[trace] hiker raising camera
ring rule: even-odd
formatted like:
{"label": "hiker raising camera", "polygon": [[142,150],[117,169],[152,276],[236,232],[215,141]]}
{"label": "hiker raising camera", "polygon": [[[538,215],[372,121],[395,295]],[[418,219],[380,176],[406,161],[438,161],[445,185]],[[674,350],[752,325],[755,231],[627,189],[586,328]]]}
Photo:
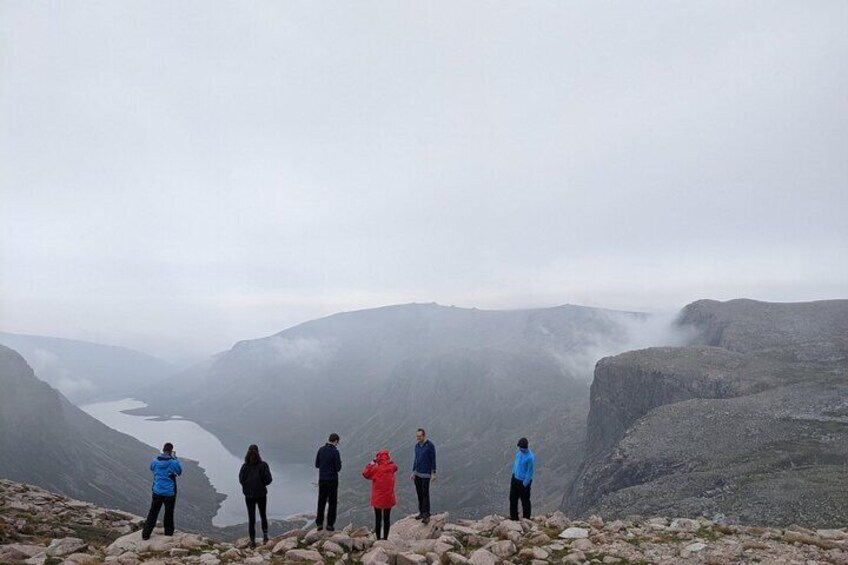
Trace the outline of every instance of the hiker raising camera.
{"label": "hiker raising camera", "polygon": [[176,477],[182,474],[182,468],[172,445],[169,441],[164,446],[161,454],[150,463],[150,469],[153,475],[152,496],[151,506],[142,533],[142,538],[148,540],[155,527],[159,513],[164,504],[165,509],[164,520],[164,534],[171,537],[174,532],[174,512],[177,492]]}

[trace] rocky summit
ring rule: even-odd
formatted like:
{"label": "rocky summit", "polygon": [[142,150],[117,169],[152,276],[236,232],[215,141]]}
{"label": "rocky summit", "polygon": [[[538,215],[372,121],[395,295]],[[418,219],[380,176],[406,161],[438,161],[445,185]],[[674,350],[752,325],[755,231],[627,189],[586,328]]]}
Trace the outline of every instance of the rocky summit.
{"label": "rocky summit", "polygon": [[252,549],[245,537],[234,543],[224,543],[202,535],[180,532],[166,538],[158,528],[150,540],[141,540],[141,517],[101,508],[27,485],[0,479],[0,563],[36,565],[78,565],[108,563],[120,565],[233,564],[329,563],[374,565],[461,564],[486,565],[509,563],[540,565],[551,563],[578,564],[690,563],[711,564],[761,563],[810,565],[817,564],[848,564],[848,528],[811,530],[800,526],[781,528],[730,525],[699,518],[636,517],[608,522],[595,515],[585,520],[572,520],[560,512],[515,522],[495,515],[476,520],[449,521],[448,514],[434,515],[427,526],[407,516],[393,525],[388,541],[377,540],[369,528],[350,525],[337,532],[296,529],[277,536],[264,545]]}

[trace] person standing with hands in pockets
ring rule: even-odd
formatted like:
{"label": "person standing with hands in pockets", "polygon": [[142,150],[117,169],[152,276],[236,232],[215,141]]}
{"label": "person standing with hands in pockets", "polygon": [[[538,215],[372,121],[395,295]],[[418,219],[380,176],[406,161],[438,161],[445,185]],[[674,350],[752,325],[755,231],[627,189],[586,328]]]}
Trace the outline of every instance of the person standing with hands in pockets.
{"label": "person standing with hands in pockets", "polygon": [[418,428],[416,436],[417,442],[414,448],[414,456],[413,471],[409,479],[414,480],[420,513],[415,517],[425,524],[429,523],[431,510],[430,505],[430,482],[436,480],[436,451],[435,446],[426,436],[426,431],[422,428]]}

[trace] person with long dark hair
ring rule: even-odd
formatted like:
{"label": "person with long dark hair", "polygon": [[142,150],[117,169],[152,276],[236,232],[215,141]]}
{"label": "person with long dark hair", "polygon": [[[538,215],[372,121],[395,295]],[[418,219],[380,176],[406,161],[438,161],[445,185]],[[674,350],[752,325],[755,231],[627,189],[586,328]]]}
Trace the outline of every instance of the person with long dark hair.
{"label": "person with long dark hair", "polygon": [[257,546],[255,541],[256,535],[255,526],[256,510],[258,507],[263,535],[263,544],[268,544],[268,521],[266,512],[267,502],[267,486],[273,481],[269,466],[260,456],[258,446],[254,444],[249,447],[239,474],[239,481],[242,486],[248,512],[248,524],[251,549]]}
{"label": "person with long dark hair", "polygon": [[384,449],[379,451],[374,459],[364,468],[363,473],[364,478],[372,481],[371,505],[375,512],[375,532],[377,539],[387,540],[389,535],[391,508],[396,505],[395,484],[395,475],[399,469],[391,459],[390,452]]}

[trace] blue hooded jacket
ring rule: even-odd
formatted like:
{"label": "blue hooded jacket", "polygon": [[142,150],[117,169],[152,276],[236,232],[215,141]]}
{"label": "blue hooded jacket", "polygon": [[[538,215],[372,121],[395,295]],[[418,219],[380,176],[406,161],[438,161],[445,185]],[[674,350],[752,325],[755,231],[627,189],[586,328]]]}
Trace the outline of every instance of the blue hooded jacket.
{"label": "blue hooded jacket", "polygon": [[167,453],[163,453],[151,462],[150,467],[153,477],[153,494],[161,496],[176,496],[176,485],[175,476],[181,475],[182,471],[180,463],[176,457]]}
{"label": "blue hooded jacket", "polygon": [[514,462],[512,471],[515,478],[521,481],[525,487],[529,486],[533,479],[535,468],[535,457],[533,453],[530,449],[523,449],[519,448],[516,453],[516,457]]}

